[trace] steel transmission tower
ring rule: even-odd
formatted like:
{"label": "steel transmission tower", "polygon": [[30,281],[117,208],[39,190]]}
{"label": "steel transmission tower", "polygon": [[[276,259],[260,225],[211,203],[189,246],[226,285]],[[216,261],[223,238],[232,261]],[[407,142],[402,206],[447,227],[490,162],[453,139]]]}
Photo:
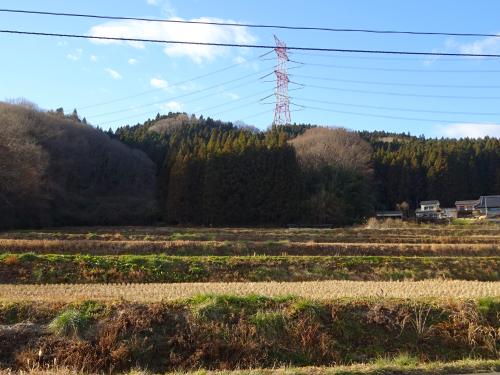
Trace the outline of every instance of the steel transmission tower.
{"label": "steel transmission tower", "polygon": [[276,92],[275,90],[276,102],[273,125],[283,125],[291,123],[291,119],[289,107],[288,85],[289,81],[287,66],[288,58],[286,44],[275,36],[274,36],[276,44],[275,51],[277,55],[277,65],[275,70],[276,80]]}

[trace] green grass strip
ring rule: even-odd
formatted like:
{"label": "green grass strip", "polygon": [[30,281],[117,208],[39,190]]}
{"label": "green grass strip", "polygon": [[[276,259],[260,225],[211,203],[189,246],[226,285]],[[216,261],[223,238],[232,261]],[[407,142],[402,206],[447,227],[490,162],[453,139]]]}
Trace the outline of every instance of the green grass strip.
{"label": "green grass strip", "polygon": [[441,278],[461,280],[500,281],[500,257],[404,257],[382,256],[202,256],[130,255],[106,256],[84,255],[38,255],[30,253],[22,254],[0,254],[0,283],[58,283],[173,282],[254,281],[298,281],[331,280],[385,281],[394,280],[419,280]]}

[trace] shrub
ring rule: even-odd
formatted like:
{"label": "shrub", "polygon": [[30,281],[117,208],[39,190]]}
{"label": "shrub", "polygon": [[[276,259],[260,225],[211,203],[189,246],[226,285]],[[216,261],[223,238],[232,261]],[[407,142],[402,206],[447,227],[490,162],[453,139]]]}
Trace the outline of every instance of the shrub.
{"label": "shrub", "polygon": [[56,317],[52,321],[49,325],[49,330],[53,333],[60,336],[80,337],[85,332],[88,327],[90,323],[90,318],[89,314],[85,311],[74,309],[70,309],[63,312]]}
{"label": "shrub", "polygon": [[419,363],[419,359],[407,353],[399,353],[396,357],[390,358],[381,358],[377,359],[374,363],[376,367],[416,367]]}
{"label": "shrub", "polygon": [[242,310],[246,310],[248,312],[256,311],[258,307],[265,304],[265,302],[271,299],[262,296],[252,295],[243,297],[230,295],[208,295],[199,295],[190,299],[192,313],[195,317],[203,319],[219,321],[224,321],[230,319]]}
{"label": "shrub", "polygon": [[286,323],[286,317],[280,312],[266,312],[260,311],[253,315],[250,319],[250,323],[254,325],[259,333],[263,335],[268,337],[272,337],[276,338],[281,336],[281,332],[284,330]]}

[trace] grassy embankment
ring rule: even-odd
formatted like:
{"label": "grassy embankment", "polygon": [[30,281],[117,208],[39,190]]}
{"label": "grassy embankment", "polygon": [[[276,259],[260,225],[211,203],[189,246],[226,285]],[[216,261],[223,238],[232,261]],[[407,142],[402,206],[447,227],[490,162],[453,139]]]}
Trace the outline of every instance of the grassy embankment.
{"label": "grassy embankment", "polygon": [[[442,300],[348,299],[321,302],[294,297],[269,298],[254,296],[241,297],[203,295],[180,301],[149,304],[81,302],[73,304],[61,303],[0,303],[0,364],[5,368],[26,369],[35,364],[42,367],[56,365],[90,372],[127,371],[136,367],[157,372],[197,369],[228,369],[289,366],[327,366],[360,363],[359,367],[354,369],[374,370],[378,365],[365,363],[405,354],[413,361],[407,367],[432,369],[432,364],[417,365],[417,362],[452,361],[469,358],[498,360],[500,300],[496,299],[479,299],[472,301]],[[453,365],[440,364],[441,368],[454,368]],[[499,363],[493,361],[488,366],[495,366]]]}
{"label": "grassy embankment", "polygon": [[124,255],[120,256],[70,255],[38,255],[30,253],[27,254],[0,254],[0,283],[22,284],[44,283],[114,283],[123,282],[150,283],[240,281],[302,281],[325,280],[361,280],[368,281],[444,279],[491,281],[500,281],[500,257],[429,257],[345,256],[215,256],[192,256],[188,257],[159,255],[141,256]]}

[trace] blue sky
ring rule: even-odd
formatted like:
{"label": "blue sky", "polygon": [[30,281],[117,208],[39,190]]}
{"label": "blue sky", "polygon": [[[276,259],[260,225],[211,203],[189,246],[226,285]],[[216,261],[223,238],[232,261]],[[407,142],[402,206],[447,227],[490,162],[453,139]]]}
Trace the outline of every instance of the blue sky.
{"label": "blue sky", "polygon": [[[268,50],[146,44],[102,43],[86,40],[0,35],[0,100],[23,97],[46,109],[64,108],[68,113],[74,108],[91,123],[106,128],[141,122],[159,112],[183,111],[230,121],[241,121],[265,129],[273,121],[273,98],[261,99],[274,93],[273,75],[258,79],[274,71],[274,53],[258,58]],[[290,54],[291,59],[301,64],[289,63],[291,80],[304,86],[290,84],[291,101],[299,106],[291,106],[293,122],[338,126],[359,130],[382,130],[425,135],[431,137],[500,136],[500,110],[497,104],[500,99],[500,59],[462,58],[439,58],[303,52]],[[492,33],[500,32],[498,18],[500,3],[486,0],[471,1],[370,1],[294,0],[288,1],[168,0],[88,0],[84,1],[54,0],[1,0],[1,7],[51,11],[160,18],[221,20],[245,23],[278,24],[334,27]],[[500,38],[388,35],[241,28],[96,20],[0,13],[0,27],[8,29],[161,39],[193,40],[273,45],[273,32],[290,46],[483,53],[500,53]],[[223,72],[206,75],[232,65]]]}

